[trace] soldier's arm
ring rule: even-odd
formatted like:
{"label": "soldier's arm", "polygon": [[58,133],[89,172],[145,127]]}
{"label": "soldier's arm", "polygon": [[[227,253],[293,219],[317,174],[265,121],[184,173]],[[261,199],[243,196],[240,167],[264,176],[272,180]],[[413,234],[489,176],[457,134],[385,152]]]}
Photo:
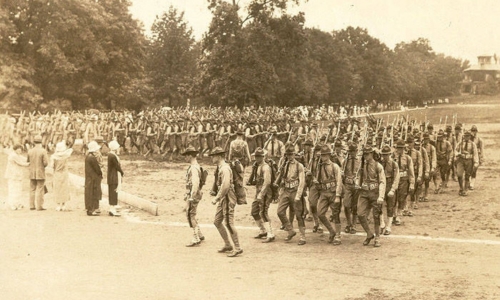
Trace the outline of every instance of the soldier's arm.
{"label": "soldier's arm", "polygon": [[398,164],[394,161],[392,162],[393,172],[393,183],[391,187],[390,186],[390,191],[392,191],[394,193],[398,188],[400,179],[399,168]]}
{"label": "soldier's arm", "polygon": [[431,145],[431,153],[432,157],[431,166],[431,171],[434,171],[436,169],[437,163],[436,151],[435,147]]}
{"label": "soldier's arm", "polygon": [[379,188],[379,199],[384,199],[386,186],[386,179],[384,170],[381,164],[377,162],[377,166],[376,171],[378,172]]}
{"label": "soldier's arm", "polygon": [[422,157],[423,155],[423,161],[425,169],[425,173],[423,175],[426,177],[430,176],[429,175],[430,168],[429,159],[428,155],[424,147],[423,149],[422,147],[424,155],[423,153]]}
{"label": "soldier's arm", "polygon": [[482,139],[478,138],[479,139],[478,142],[478,149],[476,149],[480,152],[479,155],[479,162],[482,163],[484,159],[484,145]]}
{"label": "soldier's arm", "polygon": [[342,195],[342,177],[341,170],[339,166],[335,164],[333,164],[334,174],[335,172],[336,184],[336,197],[341,197]]}
{"label": "soldier's arm", "polygon": [[219,171],[219,176],[221,176],[221,185],[217,195],[215,199],[217,201],[219,201],[225,197],[229,191],[230,187],[231,177],[231,171],[229,166],[222,168]]}
{"label": "soldier's arm", "polygon": [[417,180],[420,181],[421,181],[422,177],[423,167],[422,155],[421,155],[420,151],[417,151],[418,169],[418,174],[414,174],[417,176]]}
{"label": "soldier's arm", "polygon": [[296,202],[298,199],[299,201],[301,196],[302,196],[305,185],[305,175],[304,168],[302,164],[296,161],[299,175],[299,183],[297,191],[295,198]]}
{"label": "soldier's arm", "polygon": [[478,167],[480,159],[479,161],[479,158],[478,151],[476,146],[475,143],[472,143],[473,151],[473,163],[474,167]]}
{"label": "soldier's arm", "polygon": [[191,174],[191,178],[192,184],[190,198],[192,199],[197,195],[199,191],[200,181],[200,169],[191,167],[190,170]]}
{"label": "soldier's arm", "polygon": [[263,183],[262,188],[257,198],[259,199],[263,199],[268,191],[270,187],[271,183],[271,170],[268,164],[266,163],[262,166],[262,170],[264,179]]}
{"label": "soldier's arm", "polygon": [[251,156],[249,149],[248,143],[245,142],[245,149],[248,160],[248,164],[249,163],[252,161]]}
{"label": "soldier's arm", "polygon": [[414,163],[410,156],[407,156],[408,161],[408,165],[409,187],[410,189],[414,189],[415,183]]}
{"label": "soldier's arm", "polygon": [[230,144],[229,149],[228,157],[231,162],[232,160],[232,154],[233,150],[232,152],[233,146],[233,140]]}
{"label": "soldier's arm", "polygon": [[448,143],[447,148],[447,155],[448,163],[450,166],[453,160],[453,148],[451,144],[452,143],[446,142]]}

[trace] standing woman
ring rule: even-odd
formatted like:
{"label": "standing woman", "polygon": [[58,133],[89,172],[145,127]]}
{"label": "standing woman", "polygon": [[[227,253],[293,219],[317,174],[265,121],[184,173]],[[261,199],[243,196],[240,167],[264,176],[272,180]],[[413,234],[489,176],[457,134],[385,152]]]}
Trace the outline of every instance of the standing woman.
{"label": "standing woman", "polygon": [[12,153],[9,154],[8,159],[5,175],[5,179],[9,180],[8,181],[8,205],[10,209],[15,210],[20,209],[24,206],[21,204],[22,194],[22,190],[23,180],[26,176],[24,173],[24,168],[29,166],[29,164],[24,156],[21,155],[23,147],[19,144],[14,145]]}
{"label": "standing woman", "polygon": [[101,183],[103,175],[97,158],[100,147],[95,141],[91,141],[93,142],[88,143],[88,153],[85,160],[85,207],[87,211],[87,216],[97,216],[98,214],[97,210],[99,209],[99,201],[102,196]]}
{"label": "standing woman", "polygon": [[67,211],[66,204],[70,199],[70,195],[69,178],[67,162],[69,158],[73,152],[72,148],[67,149],[66,144],[64,140],[56,144],[56,148],[55,153],[51,155],[49,166],[54,169],[54,176],[52,182],[52,188],[54,195],[54,199],[57,204],[56,211]]}
{"label": "standing woman", "polygon": [[69,176],[67,166],[67,161],[73,152],[72,148],[67,148],[65,139],[57,144],[56,145],[55,153],[51,157],[49,165],[54,170],[53,177],[53,195],[54,199],[57,204],[56,211],[67,211],[66,202],[70,200],[70,193]]}
{"label": "standing woman", "polygon": [[121,167],[120,160],[118,156],[117,152],[120,147],[119,143],[113,140],[109,143],[109,147],[110,151],[108,154],[108,160],[107,179],[109,199],[109,206],[110,204],[109,215],[112,216],[120,216],[116,209],[116,206],[118,202],[118,193],[121,187],[121,180],[124,174]]}

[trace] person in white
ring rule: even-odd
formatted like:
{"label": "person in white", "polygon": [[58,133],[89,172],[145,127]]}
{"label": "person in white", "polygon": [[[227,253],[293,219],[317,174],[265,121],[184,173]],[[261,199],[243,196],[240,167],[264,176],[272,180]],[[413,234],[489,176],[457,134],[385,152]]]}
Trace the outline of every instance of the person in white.
{"label": "person in white", "polygon": [[22,147],[19,143],[13,146],[13,151],[9,155],[5,174],[5,178],[8,182],[8,198],[7,204],[9,208],[13,210],[17,210],[23,208],[21,200],[23,196],[22,193],[22,189],[23,179],[26,177],[25,172],[25,168],[29,166],[29,164],[26,159],[22,154]]}
{"label": "person in white", "polygon": [[57,205],[56,207],[56,211],[67,211],[66,202],[70,201],[70,192],[69,175],[68,171],[67,162],[69,158],[73,152],[73,148],[67,148],[65,139],[57,144],[56,145],[55,153],[51,157],[49,164],[49,168],[53,170],[53,179],[52,183],[53,187],[53,198]]}

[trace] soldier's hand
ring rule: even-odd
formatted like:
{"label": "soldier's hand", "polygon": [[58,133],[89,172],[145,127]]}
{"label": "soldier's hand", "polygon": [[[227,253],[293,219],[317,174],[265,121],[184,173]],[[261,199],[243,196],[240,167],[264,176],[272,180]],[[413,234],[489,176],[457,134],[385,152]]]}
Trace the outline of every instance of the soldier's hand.
{"label": "soldier's hand", "polygon": [[424,174],[424,179],[427,180],[429,180],[429,176],[427,173],[425,176]]}
{"label": "soldier's hand", "polygon": [[421,183],[422,179],[421,177],[418,177],[416,182],[419,184]]}
{"label": "soldier's hand", "polygon": [[334,202],[335,203],[340,203],[340,197],[338,196],[336,196]]}
{"label": "soldier's hand", "polygon": [[210,195],[212,196],[216,196],[218,194],[214,191],[210,191]]}
{"label": "soldier's hand", "polygon": [[392,191],[392,190],[388,192],[387,196],[392,198],[392,196],[393,198],[395,194],[394,191]]}
{"label": "soldier's hand", "polygon": [[414,187],[410,187],[409,189],[409,193],[413,193],[414,191]]}
{"label": "soldier's hand", "polygon": [[362,188],[359,186],[360,185],[355,184],[355,189],[358,190]]}
{"label": "soldier's hand", "polygon": [[193,202],[194,200],[191,196],[190,198],[189,196],[188,201]]}
{"label": "soldier's hand", "polygon": [[216,200],[218,199],[214,199],[210,202],[214,205],[216,205],[218,201]]}
{"label": "soldier's hand", "polygon": [[319,184],[319,181],[317,179],[313,179],[313,183],[315,184]]}
{"label": "soldier's hand", "polygon": [[377,199],[377,203],[378,205],[382,205],[383,203],[383,198],[381,197]]}
{"label": "soldier's hand", "polygon": [[259,196],[255,199],[258,201],[262,201],[262,197]]}

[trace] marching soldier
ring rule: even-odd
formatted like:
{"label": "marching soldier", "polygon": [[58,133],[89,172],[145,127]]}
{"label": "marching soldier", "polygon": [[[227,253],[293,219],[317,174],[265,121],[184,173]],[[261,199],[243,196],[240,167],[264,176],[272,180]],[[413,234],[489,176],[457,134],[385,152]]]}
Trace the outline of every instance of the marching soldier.
{"label": "marching soldier", "polygon": [[269,130],[270,136],[270,137],[264,146],[264,150],[266,151],[269,158],[277,162],[278,162],[283,155],[285,151],[285,147],[283,142],[277,139],[277,130],[273,128]]}
{"label": "marching soldier", "polygon": [[354,143],[349,143],[347,156],[342,165],[343,183],[344,191],[343,189],[344,212],[346,217],[347,223],[345,230],[346,233],[355,234],[357,231],[355,226],[357,218],[357,204],[359,193],[358,189],[356,189],[355,182],[358,169],[359,171],[360,161],[357,156],[357,145]]}
{"label": "marching soldier", "polygon": [[201,185],[201,179],[202,173],[201,168],[197,161],[197,157],[198,151],[193,148],[195,147],[189,146],[182,154],[190,164],[187,170],[186,177],[186,193],[187,207],[186,209],[189,226],[193,229],[193,240],[185,246],[192,247],[200,244],[205,239],[201,231],[196,218],[198,204],[202,198]]}
{"label": "marching soldier", "polygon": [[[436,151],[435,147],[431,144],[430,143],[430,138],[428,133],[427,132],[423,134],[423,142],[421,146],[421,148],[425,149],[426,152],[428,156],[430,169],[429,170],[429,178],[425,179],[424,180],[424,192],[423,201],[426,202],[428,201],[428,191],[431,179],[435,182],[434,178],[436,175],[436,166],[437,164]],[[435,190],[437,190],[437,186],[435,183]]]}
{"label": "marching soldier", "polygon": [[380,154],[381,154],[381,164],[384,170],[386,181],[386,190],[384,200],[386,206],[387,224],[383,217],[383,210],[382,213],[382,218],[381,223],[385,223],[380,227],[384,229],[384,231],[380,233],[386,235],[391,235],[391,227],[394,215],[395,201],[395,194],[398,189],[400,177],[399,172],[399,167],[397,163],[392,159],[391,155],[393,151],[392,148],[387,145],[382,147]]}
{"label": "marching soldier", "polygon": [[482,165],[484,161],[484,147],[482,139],[480,139],[477,135],[478,130],[476,124],[471,127],[470,133],[471,132],[470,140],[473,141],[476,146],[478,155],[478,163],[477,167],[474,167],[472,171],[471,178],[469,186],[469,189],[472,190],[474,189],[475,181],[478,168],[478,167]]}
{"label": "marching soldier", "polygon": [[408,153],[411,158],[413,162],[413,170],[415,178],[415,186],[414,190],[410,194],[410,204],[411,205],[407,206],[406,213],[409,216],[413,216],[412,209],[416,208],[416,201],[418,200],[418,196],[417,192],[418,192],[417,186],[421,185],[423,178],[423,159],[420,151],[415,149],[415,142],[413,137],[409,136],[407,139],[408,147]]}
{"label": "marching soldier", "polygon": [[444,140],[444,135],[442,131],[440,131],[437,136],[436,146],[437,168],[437,172],[440,176],[441,182],[438,188],[435,193],[439,193],[442,189],[447,188],[447,175],[452,164],[453,160],[453,152],[452,145],[448,141]]}
{"label": "marching soldier", "polygon": [[[238,236],[234,222],[234,211],[236,203],[236,197],[233,184],[233,177],[231,167],[224,161],[225,151],[221,148],[216,146],[210,155],[212,158],[212,162],[218,167],[217,170],[216,184],[218,191],[213,191],[216,197],[212,200],[212,204],[217,205],[214,223],[224,241],[225,245],[217,251],[220,253],[231,252],[227,255],[232,258],[244,252],[240,247]],[[231,244],[226,231],[230,231],[229,232],[235,248]]]}
{"label": "marching soldier", "polygon": [[[374,247],[380,247],[381,245],[379,240],[380,232],[380,213],[384,198],[386,186],[386,180],[384,171],[381,164],[374,160],[373,155],[374,149],[370,146],[366,146],[363,150],[363,158],[360,167],[361,174],[357,180],[357,185],[361,188],[358,200],[358,217],[361,225],[367,234],[367,236],[363,244],[365,246],[369,245],[372,239],[374,239]],[[374,234],[371,230],[368,224],[367,219],[368,214],[373,208],[374,230]]]}
{"label": "marching soldier", "polygon": [[231,141],[229,149],[229,161],[239,160],[245,169],[248,166],[251,161],[251,156],[249,150],[248,143],[243,139],[244,137],[244,132],[238,129],[237,133],[237,137],[235,140]]}
{"label": "marching soldier", "polygon": [[[426,181],[429,179],[430,166],[430,162],[429,157],[425,148],[421,147],[420,141],[416,138],[414,141],[414,147],[418,152],[419,150],[422,158],[422,173],[423,179],[420,183],[416,183],[415,186],[415,198],[421,201],[423,200],[422,196],[424,183]],[[417,209],[417,204],[415,203],[414,205],[414,209]]]}
{"label": "marching soldier", "polygon": [[271,167],[264,161],[265,154],[261,147],[256,149],[254,155],[256,160],[254,164],[255,172],[251,177],[250,185],[256,185],[256,196],[255,200],[252,204],[251,214],[259,227],[260,231],[258,235],[254,238],[266,238],[262,243],[268,243],[274,241],[275,237],[272,230],[272,225],[268,214],[268,210],[272,200],[272,194],[271,183],[272,174]]}
{"label": "marching soldier", "polygon": [[479,167],[479,160],[478,151],[475,143],[470,140],[471,134],[468,130],[464,134],[462,142],[458,144],[456,151],[457,169],[457,175],[460,187],[459,196],[467,196],[467,190],[469,187],[469,179],[473,171],[473,169]]}
{"label": "marching soldier", "polygon": [[[333,163],[330,159],[331,151],[327,145],[323,145],[320,152],[321,158],[321,162],[315,175],[314,183],[319,191],[318,208],[318,215],[319,219],[328,230],[330,234],[329,239],[329,243],[333,243],[335,245],[341,245],[341,232],[340,215],[341,207],[342,185],[342,178],[340,168],[337,164]],[[326,216],[328,208],[331,208],[335,223],[335,230]]]}
{"label": "marching soldier", "polygon": [[[314,222],[313,232],[323,233],[323,228],[319,225],[318,208],[318,202],[320,194],[318,189],[316,185],[312,184],[312,179],[317,172],[321,160],[320,157],[321,146],[318,144],[312,150],[311,148],[311,153],[307,156],[308,160],[307,161],[305,156],[304,160],[308,166],[306,174],[307,178],[306,183],[306,188],[309,188],[308,200],[311,214]],[[306,143],[310,143],[312,146],[312,141],[308,139]],[[304,148],[308,148],[307,144]]]}
{"label": "marching soldier", "polygon": [[408,194],[412,194],[414,190],[415,180],[413,161],[410,156],[404,153],[405,147],[406,146],[404,140],[399,139],[396,144],[396,152],[394,158],[398,165],[399,169],[399,183],[396,195],[395,208],[395,213],[394,224],[398,226],[402,224],[399,217],[402,213],[403,216],[407,215],[406,211],[402,211],[406,208],[406,199]]}
{"label": "marching soldier", "polygon": [[305,204],[302,197],[305,184],[305,177],[304,168],[302,164],[295,160],[295,152],[294,147],[291,145],[285,149],[286,160],[284,163],[283,173],[279,175],[281,178],[280,184],[282,188],[279,195],[278,216],[284,225],[288,235],[285,241],[290,241],[296,234],[289,220],[286,215],[286,211],[289,206],[293,206],[298,224],[300,233],[300,239],[298,245],[302,245],[306,244],[305,233],[304,212]]}

